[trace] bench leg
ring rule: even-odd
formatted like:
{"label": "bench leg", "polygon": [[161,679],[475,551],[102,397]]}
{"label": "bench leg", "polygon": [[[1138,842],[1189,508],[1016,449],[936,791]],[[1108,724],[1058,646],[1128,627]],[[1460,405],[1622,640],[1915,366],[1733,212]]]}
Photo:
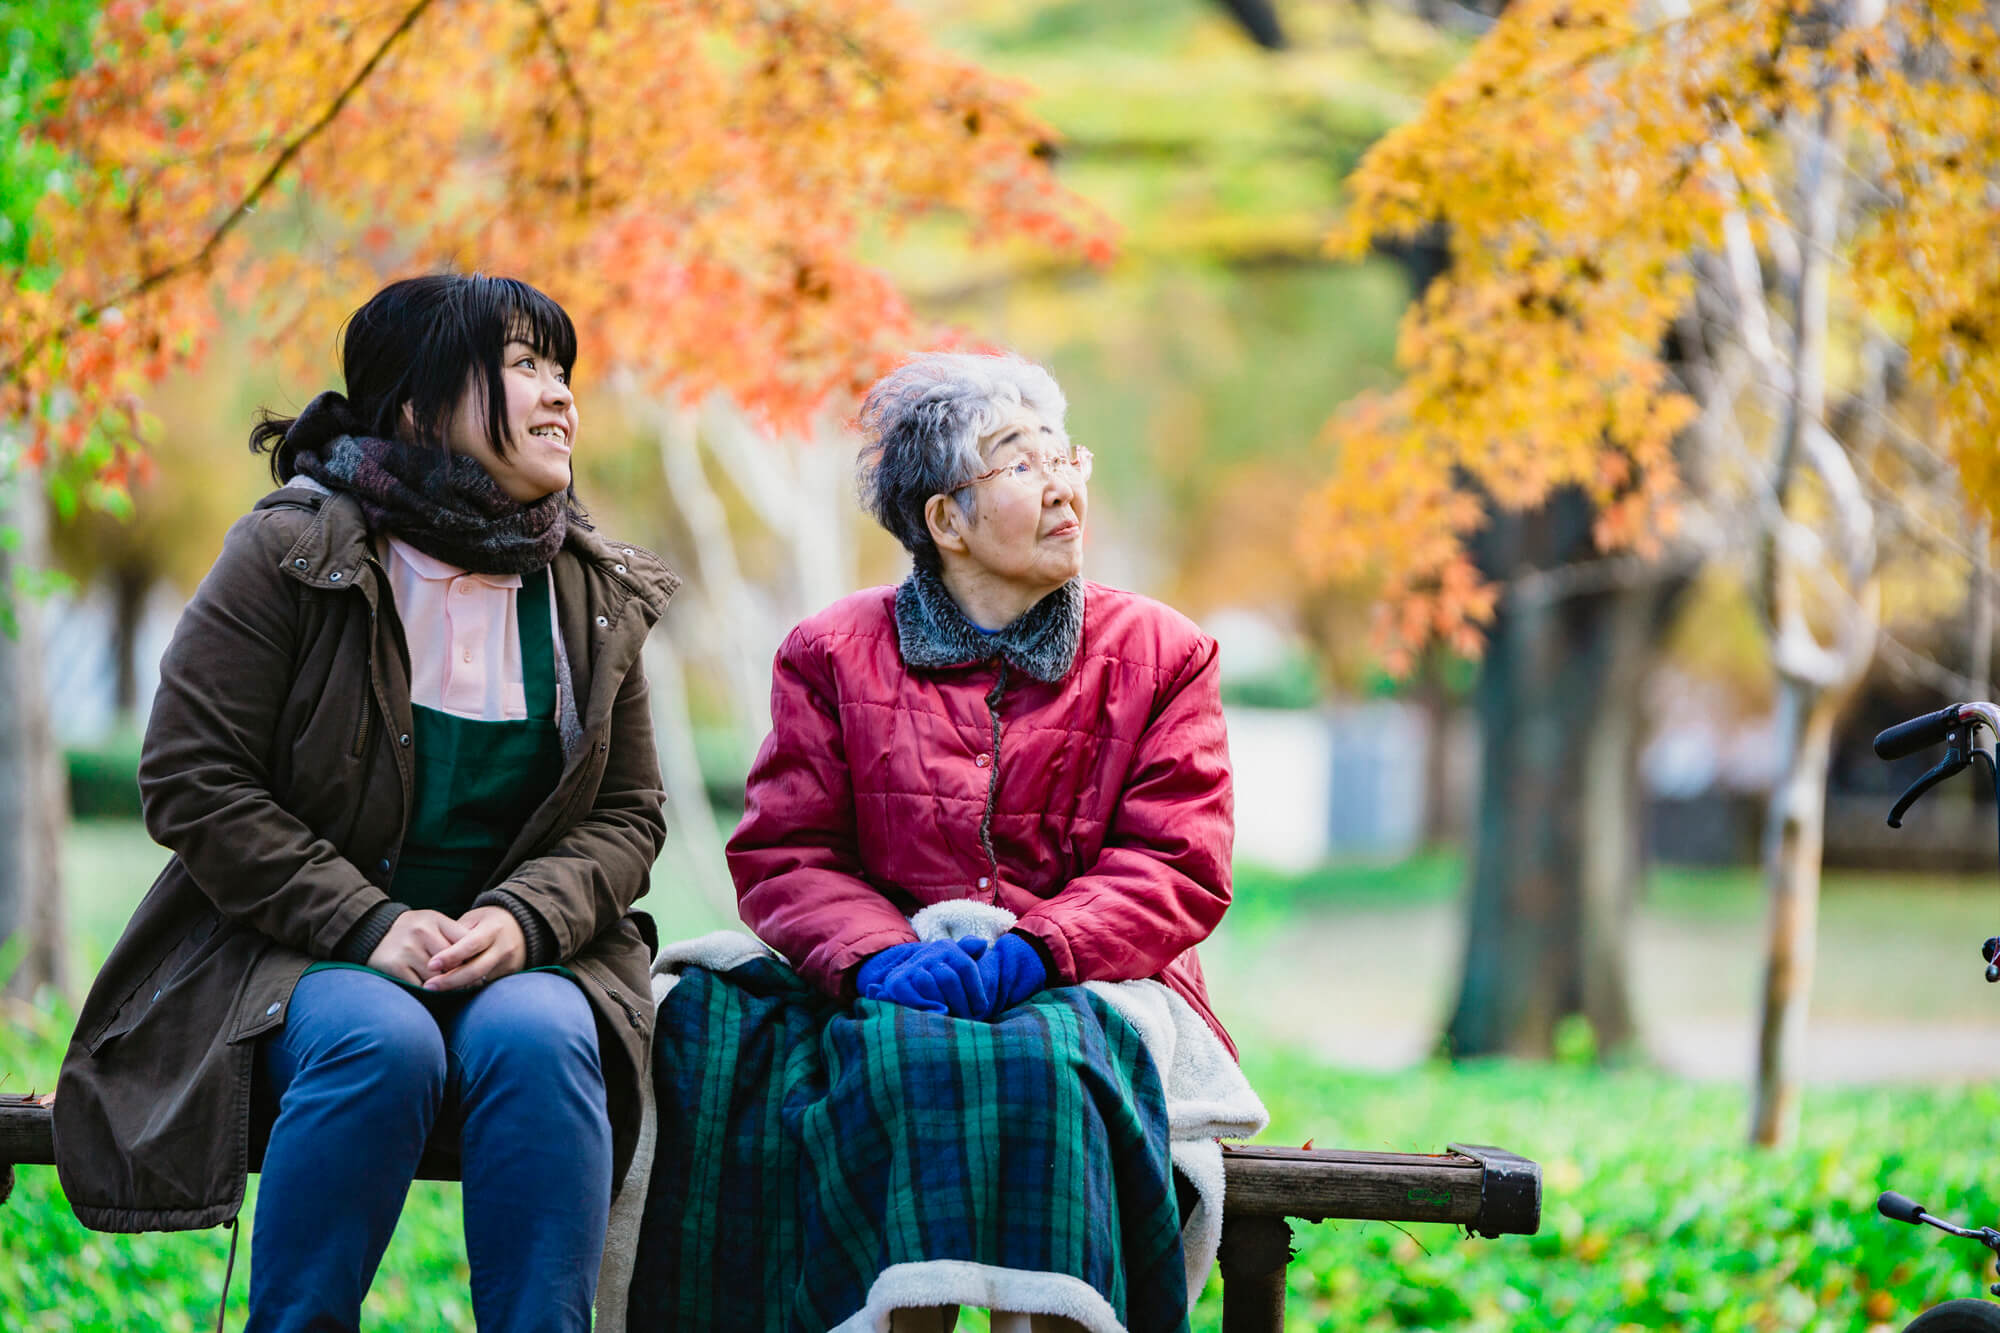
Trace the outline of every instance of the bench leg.
{"label": "bench leg", "polygon": [[1286,1267],[1292,1256],[1292,1235],[1286,1219],[1267,1217],[1241,1217],[1225,1221],[1218,1255],[1224,1283],[1223,1333],[1282,1333],[1285,1302]]}

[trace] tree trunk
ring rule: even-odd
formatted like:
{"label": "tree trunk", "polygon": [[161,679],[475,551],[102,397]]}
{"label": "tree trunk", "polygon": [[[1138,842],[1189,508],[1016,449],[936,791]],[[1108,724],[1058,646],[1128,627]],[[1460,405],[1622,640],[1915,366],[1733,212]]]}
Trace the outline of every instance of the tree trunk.
{"label": "tree trunk", "polygon": [[644,651],[670,825],[670,841],[676,841],[687,862],[698,895],[723,922],[738,920],[735,892],[694,745],[686,677],[679,649],[665,631],[650,635]]}
{"label": "tree trunk", "polygon": [[[1499,610],[1475,697],[1484,735],[1477,842],[1460,992],[1445,1038],[1454,1057],[1500,1054],[1544,1058],[1553,1053],[1556,1027],[1569,1014],[1588,1019],[1601,1052],[1617,1047],[1633,1036],[1626,939],[1641,868],[1641,795],[1636,763],[1640,686],[1662,623],[1686,579],[1666,573],[1637,584],[1566,593],[1557,578],[1517,577]],[[1482,540],[1489,570],[1547,567],[1583,548],[1588,532],[1588,506],[1567,496],[1535,516],[1496,515]]]}
{"label": "tree trunk", "polygon": [[37,475],[17,469],[7,485],[8,501],[0,525],[12,528],[18,539],[11,551],[0,545],[0,593],[10,613],[11,631],[0,635],[0,959],[11,961],[11,973],[4,978],[7,993],[27,998],[46,986],[66,995],[69,983],[60,854],[66,815],[66,782],[52,731],[42,663],[42,610],[31,577],[46,567],[46,519]]}
{"label": "tree trunk", "polygon": [[1800,1075],[1814,967],[1827,773],[1834,725],[1853,687],[1830,689],[1787,678],[1780,683],[1779,738],[1784,754],[1783,776],[1771,795],[1764,852],[1764,870],[1768,895],[1766,966],[1762,985],[1752,1142],[1767,1147],[1787,1141],[1798,1126]]}
{"label": "tree trunk", "polygon": [[115,714],[119,726],[129,728],[136,727],[138,702],[137,673],[138,641],[152,580],[144,569],[135,565],[113,569],[110,580],[114,606]]}

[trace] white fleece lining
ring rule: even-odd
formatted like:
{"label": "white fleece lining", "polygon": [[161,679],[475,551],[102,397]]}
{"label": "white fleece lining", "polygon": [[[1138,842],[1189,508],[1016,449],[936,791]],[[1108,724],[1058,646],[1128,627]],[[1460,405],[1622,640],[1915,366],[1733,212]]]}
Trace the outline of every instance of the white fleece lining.
{"label": "white fleece lining", "polygon": [[954,1305],[1069,1317],[1092,1333],[1127,1333],[1112,1308],[1090,1284],[1070,1275],[1009,1269],[966,1261],[938,1260],[891,1265],[871,1285],[865,1306],[833,1329],[831,1333],[889,1333],[891,1316],[894,1310]]}

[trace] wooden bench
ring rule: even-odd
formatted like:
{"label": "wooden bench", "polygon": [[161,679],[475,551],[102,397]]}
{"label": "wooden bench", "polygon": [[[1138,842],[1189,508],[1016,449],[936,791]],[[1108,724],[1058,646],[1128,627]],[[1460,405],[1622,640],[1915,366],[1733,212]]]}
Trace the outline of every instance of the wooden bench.
{"label": "wooden bench", "polygon": [[[1289,1219],[1316,1221],[1335,1219],[1456,1223],[1477,1236],[1533,1235],[1539,1227],[1542,1177],[1537,1163],[1495,1148],[1455,1144],[1439,1155],[1266,1147],[1225,1149],[1225,1208],[1219,1260],[1225,1291],[1224,1333],[1279,1333],[1283,1325],[1286,1268],[1292,1256]],[[12,1190],[14,1164],[53,1164],[49,1099],[0,1094],[0,1204]],[[456,1179],[451,1165],[427,1159],[419,1174],[424,1179]]]}

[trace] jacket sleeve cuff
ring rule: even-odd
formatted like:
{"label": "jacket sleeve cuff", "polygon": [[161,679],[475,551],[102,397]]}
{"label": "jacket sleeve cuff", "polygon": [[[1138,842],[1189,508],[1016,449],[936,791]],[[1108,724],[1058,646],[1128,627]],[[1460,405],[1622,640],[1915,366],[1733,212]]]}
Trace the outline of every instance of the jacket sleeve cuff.
{"label": "jacket sleeve cuff", "polygon": [[1030,931],[1017,928],[1007,932],[1025,940],[1031,945],[1045,969],[1046,984],[1052,987],[1063,984],[1067,980],[1062,977],[1056,965],[1052,954],[1044,940]]}
{"label": "jacket sleeve cuff", "polygon": [[547,966],[558,962],[555,934],[537,912],[518,896],[504,889],[495,888],[474,899],[474,906],[502,906],[517,921],[523,933],[526,949],[524,969]]}
{"label": "jacket sleeve cuff", "polygon": [[349,929],[333,952],[334,960],[365,965],[386,936],[397,917],[410,909],[407,905],[394,901],[384,901],[368,911]]}

